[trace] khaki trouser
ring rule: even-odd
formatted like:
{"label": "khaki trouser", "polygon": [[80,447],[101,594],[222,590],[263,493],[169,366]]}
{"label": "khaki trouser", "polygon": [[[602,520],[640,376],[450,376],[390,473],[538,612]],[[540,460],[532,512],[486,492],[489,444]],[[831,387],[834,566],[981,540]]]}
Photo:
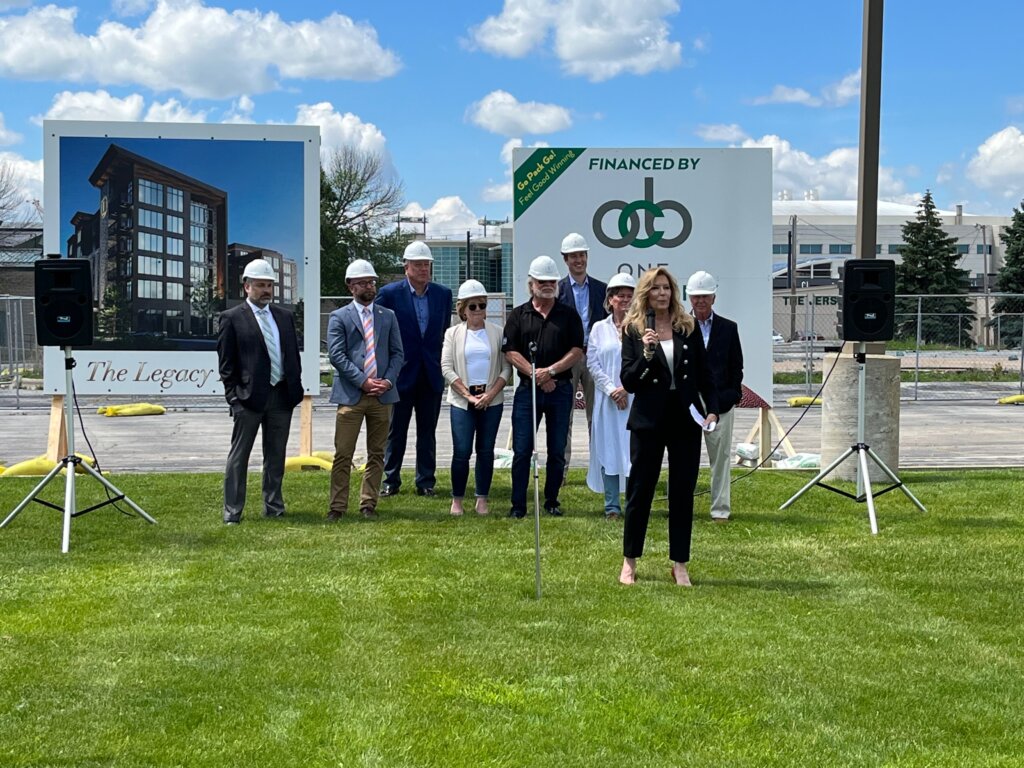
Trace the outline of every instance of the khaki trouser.
{"label": "khaki trouser", "polygon": [[718,424],[714,431],[704,433],[711,471],[711,518],[728,518],[731,513],[730,491],[731,485],[731,468],[733,452],[732,434],[735,412],[735,407],[719,417]]}
{"label": "khaki trouser", "polygon": [[375,510],[378,498],[384,463],[384,453],[390,421],[392,405],[380,403],[379,398],[363,394],[357,404],[339,406],[336,414],[335,453],[331,472],[330,495],[330,512],[342,514],[347,513],[352,462],[360,430],[365,418],[366,428],[367,461],[360,492],[360,510]]}

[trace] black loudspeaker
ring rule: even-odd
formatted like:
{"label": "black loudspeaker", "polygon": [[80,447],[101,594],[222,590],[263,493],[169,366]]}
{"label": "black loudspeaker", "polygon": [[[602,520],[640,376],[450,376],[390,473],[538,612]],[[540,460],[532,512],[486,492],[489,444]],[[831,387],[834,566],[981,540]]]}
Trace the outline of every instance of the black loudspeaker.
{"label": "black loudspeaker", "polygon": [[86,259],[68,259],[52,256],[35,262],[36,341],[43,346],[87,346],[93,343],[93,304],[90,262]]}
{"label": "black loudspeaker", "polygon": [[846,261],[840,273],[840,306],[837,325],[839,339],[853,341],[885,341],[893,339],[894,329],[895,285],[895,261],[886,259],[851,259]]}

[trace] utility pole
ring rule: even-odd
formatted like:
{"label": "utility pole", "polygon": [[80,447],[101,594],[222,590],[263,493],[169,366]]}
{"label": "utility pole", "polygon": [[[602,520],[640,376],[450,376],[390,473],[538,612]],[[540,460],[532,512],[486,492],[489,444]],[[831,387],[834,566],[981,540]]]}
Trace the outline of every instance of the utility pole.
{"label": "utility pole", "polygon": [[466,280],[471,279],[472,276],[471,269],[472,258],[471,253],[471,234],[469,230],[467,230],[466,235]]}
{"label": "utility pole", "polygon": [[400,234],[400,223],[422,223],[423,227],[423,238],[426,239],[426,226],[428,219],[425,213],[418,217],[406,216],[398,215],[396,218],[396,234]]}
{"label": "utility pole", "polygon": [[987,348],[989,344],[990,299],[989,292],[989,248],[987,242],[987,236],[985,224],[978,224],[977,226],[981,232],[983,243],[983,281],[984,303],[985,310],[984,315],[984,320],[982,325],[983,331],[983,342]]}
{"label": "utility pole", "polygon": [[499,226],[502,224],[508,223],[508,217],[504,220],[493,220],[485,217],[478,219],[477,224],[483,227],[483,237],[487,238],[487,226]]}

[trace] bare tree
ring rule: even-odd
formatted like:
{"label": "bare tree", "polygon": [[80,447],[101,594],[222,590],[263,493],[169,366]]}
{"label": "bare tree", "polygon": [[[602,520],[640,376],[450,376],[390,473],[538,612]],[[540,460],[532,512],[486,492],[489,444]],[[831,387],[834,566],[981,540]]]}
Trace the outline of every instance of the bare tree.
{"label": "bare tree", "polygon": [[350,147],[343,147],[330,154],[325,163],[326,181],[333,195],[330,223],[339,230],[368,229],[375,233],[384,225],[390,225],[402,208],[404,191],[402,183],[389,177],[386,171],[384,158],[379,154]]}
{"label": "bare tree", "polygon": [[22,179],[12,164],[5,160],[0,160],[0,221],[10,224],[11,215],[20,208],[25,201],[25,195],[22,185]]}
{"label": "bare tree", "polygon": [[330,154],[325,160],[321,175],[321,290],[328,295],[335,295],[344,290],[343,274],[345,266],[354,258],[368,259],[380,269],[391,271],[399,261],[395,252],[400,253],[400,236],[395,236],[391,229],[404,204],[404,191],[402,183],[390,175],[382,155],[344,146]]}

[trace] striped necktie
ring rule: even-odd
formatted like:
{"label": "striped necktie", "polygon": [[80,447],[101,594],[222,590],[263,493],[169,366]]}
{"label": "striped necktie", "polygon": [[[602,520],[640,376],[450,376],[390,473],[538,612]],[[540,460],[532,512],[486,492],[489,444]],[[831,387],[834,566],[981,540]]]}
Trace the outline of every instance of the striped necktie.
{"label": "striped necktie", "polygon": [[271,364],[270,385],[274,386],[282,380],[283,376],[283,371],[280,352],[271,324],[269,309],[264,308],[257,311],[256,314],[265,341]]}
{"label": "striped necktie", "polygon": [[367,306],[361,310],[362,314],[362,321],[365,344],[365,351],[364,371],[368,378],[377,378],[377,369],[375,349],[375,343],[372,312]]}

